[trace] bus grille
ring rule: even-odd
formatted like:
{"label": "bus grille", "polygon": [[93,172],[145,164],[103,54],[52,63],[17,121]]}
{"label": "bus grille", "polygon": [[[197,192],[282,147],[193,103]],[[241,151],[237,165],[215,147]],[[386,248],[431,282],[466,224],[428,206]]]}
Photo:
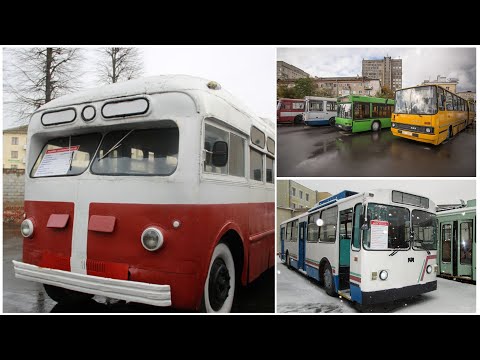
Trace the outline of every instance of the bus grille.
{"label": "bus grille", "polygon": [[426,131],[427,127],[423,126],[411,125],[407,124],[395,123],[395,129],[412,131],[414,132],[423,133],[427,133]]}

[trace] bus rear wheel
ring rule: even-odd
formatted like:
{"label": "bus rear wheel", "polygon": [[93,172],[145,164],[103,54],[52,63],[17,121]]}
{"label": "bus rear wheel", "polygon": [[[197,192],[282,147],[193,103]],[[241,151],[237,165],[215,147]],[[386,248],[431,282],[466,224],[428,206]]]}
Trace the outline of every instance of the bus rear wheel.
{"label": "bus rear wheel", "polygon": [[371,127],[372,131],[376,132],[380,130],[381,129],[381,125],[380,122],[376,121],[373,122]]}
{"label": "bus rear wheel", "polygon": [[288,269],[291,269],[290,258],[289,254],[288,253],[287,251],[286,256],[285,263]]}
{"label": "bus rear wheel", "polygon": [[331,126],[335,126],[335,117],[331,117],[329,120],[329,125]]}
{"label": "bus rear wheel", "polygon": [[204,312],[213,313],[227,313],[231,311],[233,303],[235,290],[235,277],[236,279],[234,259],[228,246],[222,242],[215,247],[210,263],[208,274],[204,286],[201,310]]}
{"label": "bus rear wheel", "polygon": [[44,288],[47,294],[50,298],[58,303],[63,304],[78,304],[86,302],[91,299],[95,295],[75,291],[55,286],[44,284]]}
{"label": "bus rear wheel", "polygon": [[301,124],[303,120],[302,116],[301,115],[297,115],[294,119],[294,124]]}
{"label": "bus rear wheel", "polygon": [[324,288],[327,294],[331,296],[335,296],[335,292],[333,280],[333,275],[332,270],[330,264],[327,263],[324,268],[323,275],[323,280]]}

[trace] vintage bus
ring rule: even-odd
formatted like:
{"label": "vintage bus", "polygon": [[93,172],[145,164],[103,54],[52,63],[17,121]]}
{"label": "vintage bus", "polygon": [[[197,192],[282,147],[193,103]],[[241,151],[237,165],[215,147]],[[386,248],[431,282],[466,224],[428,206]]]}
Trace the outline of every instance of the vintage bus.
{"label": "vintage bus", "polygon": [[438,235],[438,264],[439,262],[438,274],[443,277],[452,278],[463,279],[476,282],[476,200],[468,200],[465,207],[437,212],[437,218],[439,230]]}
{"label": "vintage bus", "polygon": [[14,261],[15,277],[43,283],[47,294],[56,302],[77,302],[99,295],[139,303],[210,312],[231,312],[236,286],[249,284],[274,265],[274,201],[275,125],[254,115],[216,82],[183,75],[172,75],[133,80],[61,97],[46,104],[33,114],[29,123],[25,196],[25,219],[21,225],[23,244],[23,261]]}
{"label": "vintage bus", "polygon": [[436,225],[435,204],[427,198],[399,191],[382,189],[361,193],[345,191],[321,201],[307,212],[280,224],[281,245],[282,257],[287,266],[298,270],[308,276],[320,281],[327,293],[332,296],[338,295],[361,305],[366,305],[391,301],[432,291],[437,289],[436,273],[437,269],[436,254]]}
{"label": "vintage bus", "polygon": [[391,124],[391,116],[393,109],[394,101],[390,99],[379,98],[366,96],[352,95],[349,95],[338,98],[338,105],[337,115],[335,119],[335,125],[340,129],[353,132],[378,131],[384,128],[390,128]]}
{"label": "vintage bus", "polygon": [[391,132],[396,136],[408,139],[435,145],[439,145],[444,141],[451,138],[462,130],[467,126],[469,117],[467,101],[453,93],[437,85],[430,85],[426,86],[419,86],[397,90],[395,94],[395,108],[392,118]]}
{"label": "vintage bus", "polygon": [[277,124],[301,124],[303,121],[303,113],[305,110],[305,99],[297,99],[281,98],[277,100]]}
{"label": "vintage bus", "polygon": [[305,111],[303,115],[303,120],[306,125],[314,126],[319,125],[328,125],[335,126],[335,119],[337,108],[336,98],[330,98],[310,96],[305,96]]}

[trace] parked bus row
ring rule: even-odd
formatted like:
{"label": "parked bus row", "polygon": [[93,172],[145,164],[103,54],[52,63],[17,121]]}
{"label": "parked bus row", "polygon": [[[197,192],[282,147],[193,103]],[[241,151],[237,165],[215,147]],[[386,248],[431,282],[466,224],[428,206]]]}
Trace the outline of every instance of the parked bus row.
{"label": "parked bus row", "polygon": [[303,123],[310,126],[325,125],[335,126],[342,130],[351,132],[378,131],[385,128],[391,128],[392,135],[413,140],[437,145],[451,138],[472,123],[476,118],[475,103],[469,102],[453,93],[439,86],[434,85],[430,86],[419,86],[396,91],[395,100],[357,95],[349,95],[336,98],[327,98],[307,96],[303,99],[279,99],[277,105],[277,124],[286,123],[298,124]]}
{"label": "parked bus row", "polygon": [[362,305],[388,302],[436,290],[437,286],[436,273],[457,277],[462,276],[475,281],[475,208],[471,207],[437,214],[435,204],[426,197],[394,190],[376,190],[363,193],[345,191],[323,200],[305,213],[280,223],[281,257],[287,266],[319,281],[329,295],[342,297]]}

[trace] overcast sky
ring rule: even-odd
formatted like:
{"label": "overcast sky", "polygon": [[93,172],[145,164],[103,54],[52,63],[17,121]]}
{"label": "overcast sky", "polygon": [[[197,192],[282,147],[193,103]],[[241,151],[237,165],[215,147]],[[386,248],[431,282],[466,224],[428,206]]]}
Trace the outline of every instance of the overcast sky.
{"label": "overcast sky", "polygon": [[[204,46],[200,47],[187,47],[146,47],[140,48],[143,54],[145,69],[144,76],[150,76],[168,74],[184,74],[202,77],[210,80],[214,80],[240,100],[258,116],[275,119],[276,91],[275,47],[231,47],[227,46],[215,47]],[[86,48],[85,52],[86,60],[84,66],[85,73],[83,87],[88,88],[95,86],[94,76],[90,69],[95,69],[95,48]],[[3,120],[4,128],[12,127],[14,119],[7,118]]]}
{"label": "overcast sky", "polygon": [[439,75],[459,79],[457,91],[476,90],[476,48],[424,48],[417,48],[278,48],[277,58],[300,68],[313,76],[323,77],[336,76],[362,76],[362,59],[381,59],[385,56],[402,59],[403,75],[402,86],[406,87],[418,85],[426,79],[434,80]]}
{"label": "overcast sky", "polygon": [[471,180],[442,180],[438,179],[430,180],[365,180],[361,179],[349,180],[301,180],[291,179],[313,190],[324,192],[328,192],[332,194],[336,194],[344,190],[349,190],[359,192],[363,192],[378,189],[394,189],[420,195],[427,197],[437,204],[460,203],[460,199],[465,201],[476,198],[476,190],[475,179]]}

